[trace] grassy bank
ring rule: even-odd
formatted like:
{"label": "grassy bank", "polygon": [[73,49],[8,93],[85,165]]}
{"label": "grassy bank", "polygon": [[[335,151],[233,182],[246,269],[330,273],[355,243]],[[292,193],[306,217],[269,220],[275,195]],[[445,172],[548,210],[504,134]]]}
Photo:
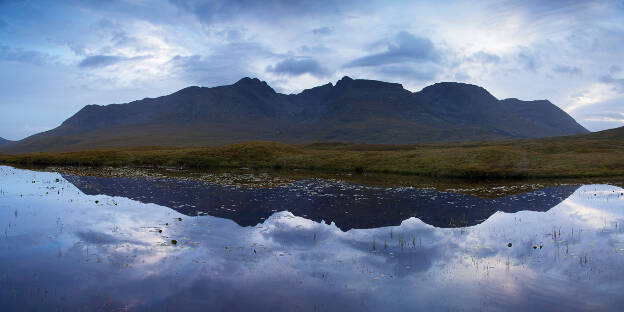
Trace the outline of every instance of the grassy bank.
{"label": "grassy bank", "polygon": [[607,132],[576,136],[535,140],[512,141],[506,142],[427,145],[370,145],[338,143],[334,144],[289,145],[272,142],[255,142],[236,144],[219,147],[153,147],[125,148],[57,153],[45,153],[14,155],[0,155],[0,163],[27,166],[166,166],[199,169],[234,168],[246,167],[250,168],[299,169],[326,171],[372,172],[406,174],[434,177],[463,178],[560,178],[624,176],[624,141],[619,128],[617,133]]}

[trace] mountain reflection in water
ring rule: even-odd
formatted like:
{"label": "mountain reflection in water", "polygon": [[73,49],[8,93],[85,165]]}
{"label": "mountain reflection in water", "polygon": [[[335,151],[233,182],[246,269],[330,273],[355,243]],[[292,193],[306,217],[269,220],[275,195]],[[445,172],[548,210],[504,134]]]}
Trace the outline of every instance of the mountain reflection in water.
{"label": "mountain reflection in water", "polygon": [[317,179],[307,179],[285,186],[266,188],[237,187],[213,184],[190,180],[146,178],[142,177],[130,178],[93,177],[69,175],[62,176],[86,194],[127,197],[144,203],[153,203],[169,207],[188,216],[203,214],[230,219],[242,226],[255,226],[277,211],[289,211],[295,215],[319,222],[334,223],[343,231],[355,228],[363,229],[399,225],[405,219],[415,217],[430,225],[443,228],[475,225],[485,220],[497,211],[511,213],[524,210],[535,211],[547,211],[571,195],[579,186],[562,186],[548,187],[535,191],[493,199],[482,198],[461,194],[414,188],[381,188]]}
{"label": "mountain reflection in water", "polygon": [[[580,187],[559,187],[496,199],[481,199],[469,196],[411,189],[383,189],[315,180],[310,180],[272,189],[231,188],[188,181],[148,179],[115,179],[63,176],[53,172],[39,172],[0,166],[0,311],[404,311],[619,311],[624,304],[624,189],[609,185],[584,185]],[[465,212],[467,227],[451,228],[446,213],[461,221]],[[197,214],[198,210],[225,217]],[[392,208],[400,213],[382,214]],[[393,224],[388,226],[370,227],[375,224]],[[431,226],[437,222],[447,228]],[[319,220],[335,221],[330,225]],[[423,220],[408,215],[421,215]]]}

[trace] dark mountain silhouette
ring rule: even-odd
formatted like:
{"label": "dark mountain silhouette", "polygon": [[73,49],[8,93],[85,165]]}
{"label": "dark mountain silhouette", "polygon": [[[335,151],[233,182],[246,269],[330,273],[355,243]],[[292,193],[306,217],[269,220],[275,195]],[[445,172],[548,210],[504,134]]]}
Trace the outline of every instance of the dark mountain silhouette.
{"label": "dark mountain silhouette", "polygon": [[288,95],[277,93],[267,83],[257,79],[244,78],[232,85],[211,88],[201,87],[189,87],[169,95],[156,98],[147,98],[125,104],[91,105],[86,106],[55,129],[34,135],[18,142],[4,146],[0,151],[12,153],[71,150],[138,145],[217,145],[256,140],[266,140],[294,143],[341,141],[364,143],[412,143],[493,140],[560,136],[589,132],[566,113],[548,101],[521,101],[517,99],[498,100],[483,88],[469,84],[445,82],[432,85],[413,93],[403,88],[400,84],[344,77],[334,85],[328,84]]}
{"label": "dark mountain silhouette", "polygon": [[570,196],[579,186],[570,185],[550,187],[525,193],[492,199],[425,189],[402,188],[388,189],[314,179],[307,179],[285,186],[270,188],[256,188],[232,187],[189,180],[142,178],[118,178],[63,175],[64,178],[86,194],[91,195],[104,194],[110,196],[122,196],[145,203],[153,203],[169,207],[186,215],[195,216],[201,213],[232,220],[241,226],[256,226],[277,211],[290,211],[295,215],[319,222],[323,220],[328,223],[335,222],[336,226],[344,231],[354,228],[372,228],[400,225],[402,221],[414,216],[431,225],[444,228],[475,225],[484,221],[497,211],[511,213],[525,210],[545,212]]}
{"label": "dark mountain silhouette", "polygon": [[1,137],[0,138],[0,146],[7,144],[12,142],[12,141],[5,139]]}

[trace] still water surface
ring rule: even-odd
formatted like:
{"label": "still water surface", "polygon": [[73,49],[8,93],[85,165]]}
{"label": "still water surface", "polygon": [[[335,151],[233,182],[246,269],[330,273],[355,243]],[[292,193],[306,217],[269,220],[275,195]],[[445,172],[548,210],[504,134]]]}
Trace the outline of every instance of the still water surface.
{"label": "still water surface", "polygon": [[589,310],[620,311],[624,305],[624,189],[607,185],[560,186],[494,199],[412,188],[377,188],[345,183],[312,179],[272,188],[245,188],[178,179],[87,177],[0,167],[0,309],[11,311],[40,310],[154,310],[346,311],[414,310],[433,311],[464,311]]}

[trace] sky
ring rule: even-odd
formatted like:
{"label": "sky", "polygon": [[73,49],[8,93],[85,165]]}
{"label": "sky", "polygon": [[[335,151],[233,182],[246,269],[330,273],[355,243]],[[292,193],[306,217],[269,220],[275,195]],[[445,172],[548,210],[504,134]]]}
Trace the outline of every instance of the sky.
{"label": "sky", "polygon": [[48,1],[0,0],[0,137],[16,140],[56,127],[85,105],[119,103],[169,94],[193,84],[208,87],[231,84],[246,76],[262,79],[279,92],[293,93],[329,82],[334,83],[344,76],[401,83],[409,91],[418,91],[428,85],[442,81],[458,81],[482,86],[499,99],[514,97],[524,100],[548,99],[574,117],[580,124],[593,131],[624,126],[624,1],[525,0],[521,1],[360,1],[195,0],[88,0]]}

